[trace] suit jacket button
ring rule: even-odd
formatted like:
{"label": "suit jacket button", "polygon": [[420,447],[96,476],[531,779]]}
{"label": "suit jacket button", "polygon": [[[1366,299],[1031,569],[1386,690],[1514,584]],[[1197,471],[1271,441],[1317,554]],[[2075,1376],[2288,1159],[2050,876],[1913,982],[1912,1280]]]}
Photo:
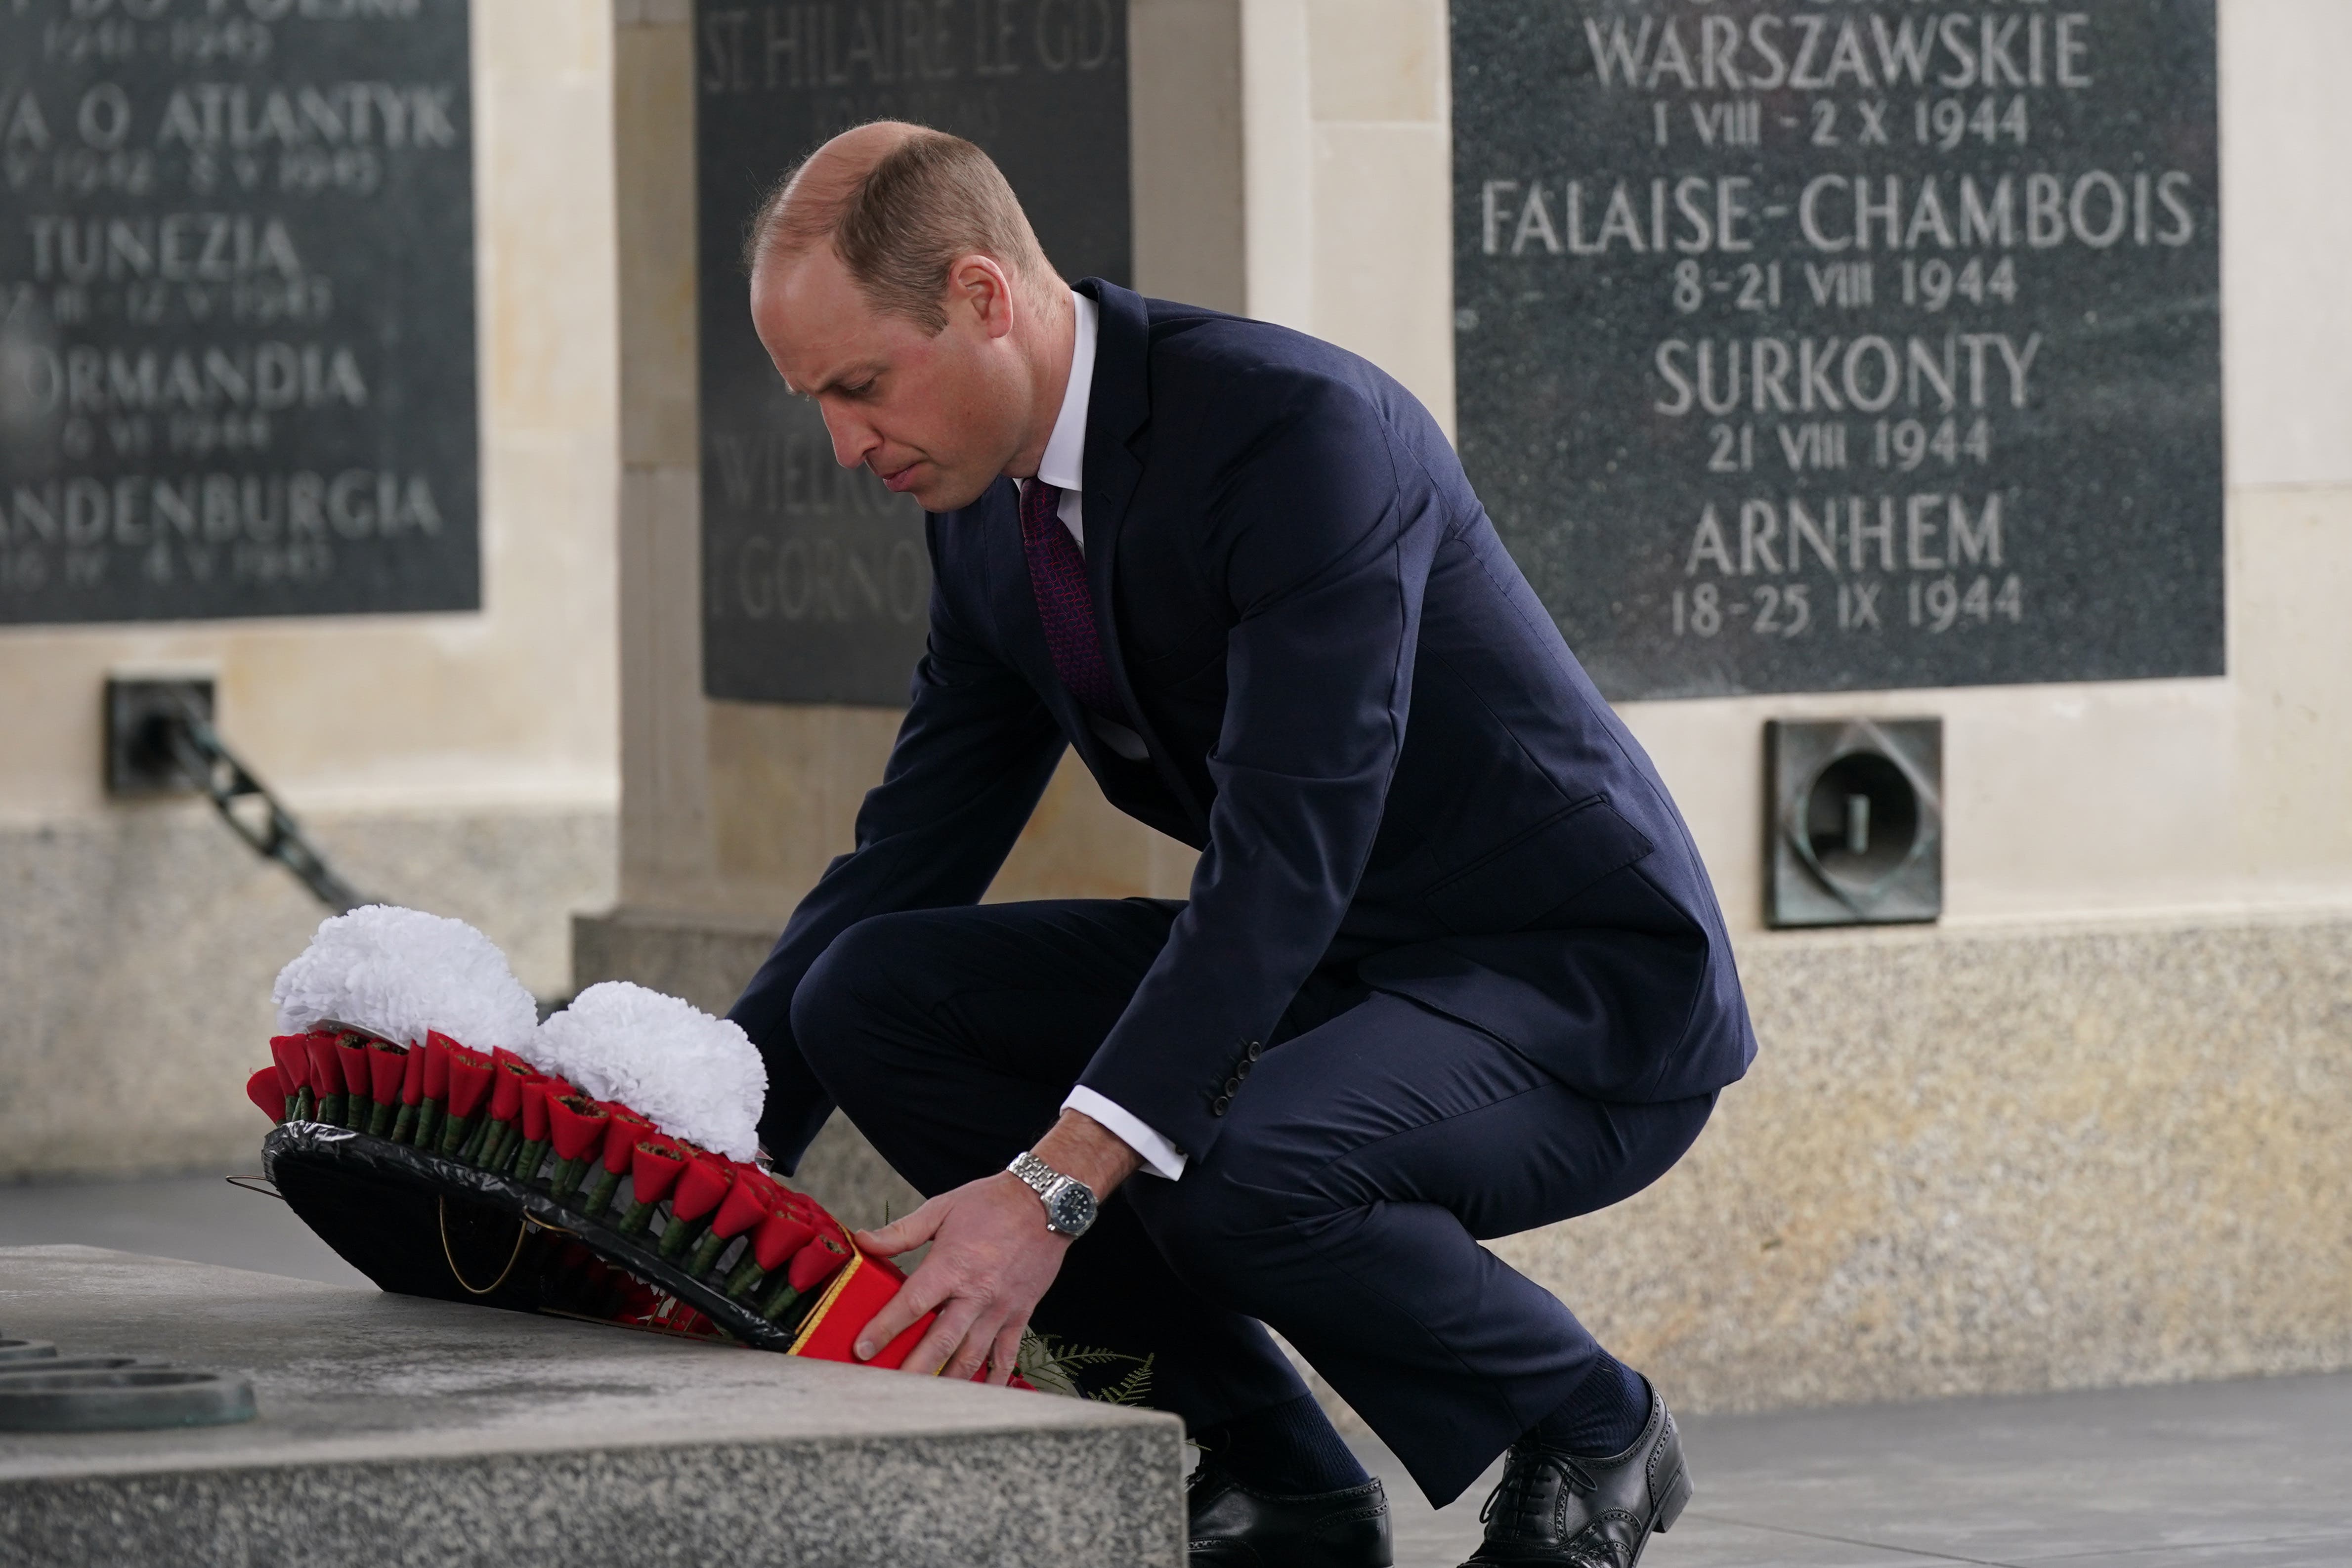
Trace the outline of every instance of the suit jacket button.
{"label": "suit jacket button", "polygon": [[1262,1042],[1252,1040],[1247,1043],[1245,1054],[1247,1060],[1253,1062],[1260,1059],[1262,1052]]}
{"label": "suit jacket button", "polygon": [[1221,1094],[1211,1103],[1210,1109],[1213,1116],[1222,1117],[1228,1110],[1230,1103],[1230,1096]]}
{"label": "suit jacket button", "polygon": [[1237,1077],[1232,1077],[1225,1081],[1223,1087],[1223,1095],[1220,1098],[1228,1099],[1237,1093],[1241,1086],[1241,1080]]}
{"label": "suit jacket button", "polygon": [[1237,1079],[1245,1079],[1252,1070],[1254,1063],[1250,1059],[1245,1058],[1237,1063],[1234,1069],[1234,1074]]}

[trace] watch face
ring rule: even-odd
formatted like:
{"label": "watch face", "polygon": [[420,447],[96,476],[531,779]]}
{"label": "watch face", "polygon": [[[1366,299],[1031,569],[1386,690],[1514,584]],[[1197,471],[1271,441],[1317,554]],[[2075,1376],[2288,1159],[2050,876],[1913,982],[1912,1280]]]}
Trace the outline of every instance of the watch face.
{"label": "watch face", "polygon": [[1089,1188],[1074,1181],[1059,1192],[1052,1202],[1048,1217],[1053,1229],[1074,1237],[1084,1232],[1093,1223],[1097,1209],[1097,1200]]}

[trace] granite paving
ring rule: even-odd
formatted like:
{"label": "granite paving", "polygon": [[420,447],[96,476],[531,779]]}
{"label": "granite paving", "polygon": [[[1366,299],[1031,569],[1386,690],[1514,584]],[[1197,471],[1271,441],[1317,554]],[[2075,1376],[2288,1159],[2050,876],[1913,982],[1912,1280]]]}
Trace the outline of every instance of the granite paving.
{"label": "granite paving", "polygon": [[[1737,1415],[1683,1416],[1698,1494],[1676,1530],[1653,1542],[1644,1568],[1861,1568],[1956,1563],[2002,1568],[2340,1568],[2352,1563],[2352,1375],[2322,1375]],[[0,1187],[0,1247],[68,1241],[133,1249],[350,1285],[356,1277],[278,1205],[209,1175],[132,1182]],[[1493,1471],[1444,1510],[1431,1510],[1377,1438],[1354,1437],[1366,1463],[1385,1479],[1397,1511],[1400,1568],[1454,1568],[1472,1549]],[[550,1325],[565,1334],[604,1334],[582,1325]],[[873,1375],[853,1370],[817,1369],[838,1378]],[[663,1345],[672,1354],[731,1354]],[[380,1303],[461,1312],[431,1303]]]}

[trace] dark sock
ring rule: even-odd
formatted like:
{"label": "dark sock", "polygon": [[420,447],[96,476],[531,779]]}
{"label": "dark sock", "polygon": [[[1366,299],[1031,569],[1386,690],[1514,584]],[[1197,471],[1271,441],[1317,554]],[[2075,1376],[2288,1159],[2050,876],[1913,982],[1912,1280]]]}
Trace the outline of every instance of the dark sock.
{"label": "dark sock", "polygon": [[1602,1351],[1596,1365],[1561,1405],[1532,1428],[1529,1435],[1550,1446],[1581,1457],[1606,1458],[1622,1453],[1639,1438],[1650,1415],[1651,1391],[1642,1376]]}
{"label": "dark sock", "polygon": [[1310,1396],[1303,1396],[1192,1434],[1202,1451],[1204,1463],[1214,1464],[1245,1486],[1265,1493],[1296,1496],[1329,1492],[1365,1485],[1370,1479]]}

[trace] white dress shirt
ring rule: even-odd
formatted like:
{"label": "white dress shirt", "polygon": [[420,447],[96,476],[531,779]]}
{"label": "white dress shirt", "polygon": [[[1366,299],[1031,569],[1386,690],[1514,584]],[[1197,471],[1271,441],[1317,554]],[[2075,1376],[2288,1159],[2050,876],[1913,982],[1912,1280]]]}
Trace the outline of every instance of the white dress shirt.
{"label": "white dress shirt", "polygon": [[[1038,467],[1037,478],[1062,490],[1056,515],[1083,551],[1085,547],[1082,478],[1086,429],[1098,327],[1098,308],[1095,301],[1073,291],[1076,326],[1072,363],[1064,401]],[[1165,1137],[1122,1107],[1094,1090],[1081,1085],[1072,1088],[1061,1108],[1077,1111],[1106,1127],[1141,1157],[1144,1170],[1171,1180],[1181,1176],[1188,1156]],[[1105,744],[1129,760],[1142,760],[1149,753],[1139,735],[1127,727],[1089,714],[1089,723]]]}

